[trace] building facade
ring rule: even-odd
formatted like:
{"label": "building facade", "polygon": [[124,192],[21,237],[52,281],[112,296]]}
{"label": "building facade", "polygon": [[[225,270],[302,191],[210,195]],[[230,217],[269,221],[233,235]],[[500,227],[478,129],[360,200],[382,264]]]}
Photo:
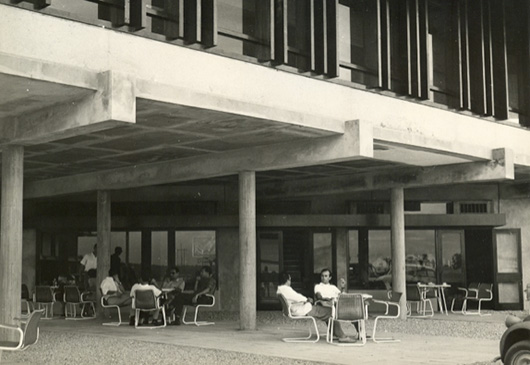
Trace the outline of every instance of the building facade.
{"label": "building facade", "polygon": [[530,277],[528,262],[530,251],[530,147],[529,4],[522,0],[339,0],[0,0],[0,81],[0,147],[2,151],[2,206],[0,250],[1,290],[10,294],[3,302],[2,320],[16,311],[21,282],[31,287],[77,271],[79,258],[98,241],[98,280],[104,278],[114,246],[124,247],[123,262],[135,273],[145,269],[162,278],[167,267],[178,265],[190,282],[201,265],[213,266],[218,279],[218,310],[240,310],[243,329],[255,326],[255,309],[276,308],[276,273],[287,269],[297,290],[310,294],[321,269],[326,267],[347,280],[348,290],[382,293],[391,286],[403,290],[407,282],[449,282],[454,288],[484,281],[494,285],[493,309],[528,309],[523,290]]}

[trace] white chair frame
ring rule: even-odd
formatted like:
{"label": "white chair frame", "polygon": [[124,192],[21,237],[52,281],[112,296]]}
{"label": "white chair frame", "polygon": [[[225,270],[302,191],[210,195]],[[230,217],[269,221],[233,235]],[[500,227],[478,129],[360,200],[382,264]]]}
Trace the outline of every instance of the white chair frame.
{"label": "white chair frame", "polygon": [[[312,322],[309,328],[309,335],[306,337],[282,338],[282,341],[290,343],[317,343],[320,339],[320,335],[316,321],[314,317],[308,316],[303,316],[293,315],[291,310],[291,306],[286,299],[282,294],[278,294],[282,307],[284,316],[294,320],[307,320]],[[311,339],[313,336],[312,329],[314,328],[316,336],[316,339]]]}
{"label": "white chair frame", "polygon": [[[476,291],[476,297],[465,297],[462,308],[462,313],[465,315],[471,315],[488,316],[492,313],[481,313],[481,303],[484,301],[490,301],[493,299],[492,284],[481,283]],[[476,311],[469,311],[467,307],[468,301],[478,301],[478,307]],[[481,287],[489,295],[486,297],[479,297]],[[489,288],[484,288],[484,286],[489,286]]]}
{"label": "white chair frame", "polygon": [[[366,326],[366,320],[368,317],[368,307],[366,302],[361,293],[341,293],[337,299],[333,304],[332,309],[332,316],[328,322],[328,329],[326,338],[327,342],[333,345],[347,347],[358,347],[363,346],[367,343]],[[356,322],[358,325],[358,336],[359,342],[353,343],[346,343],[334,342],[333,336],[333,332],[335,320],[336,321],[352,323]],[[347,319],[337,319],[337,309],[341,304],[341,298],[350,298],[355,296],[360,297],[360,301],[362,306],[362,311],[363,315],[362,318],[353,320]]]}
{"label": "white chair frame", "polygon": [[196,326],[213,325],[215,324],[215,322],[203,321],[197,321],[198,314],[199,310],[199,308],[203,307],[208,308],[215,306],[215,296],[211,294],[205,294],[203,295],[212,298],[212,303],[210,304],[201,304],[193,305],[191,306],[195,308],[194,315],[194,320],[191,322],[184,320],[186,319],[187,307],[190,305],[185,305],[184,308],[182,319],[182,323],[186,325],[188,325],[195,324]]}
{"label": "white chair frame", "polygon": [[117,305],[113,305],[106,303],[107,298],[103,295],[102,294],[100,304],[101,302],[101,307],[107,310],[114,308],[117,310],[118,318],[118,322],[103,322],[102,325],[111,326],[119,326],[122,324],[121,313],[120,307]]}
{"label": "white chair frame", "polygon": [[[152,308],[146,309],[136,308],[135,305],[136,297],[136,293],[140,291],[139,289],[134,293],[132,301],[132,307],[135,311],[135,318],[134,320],[136,329],[159,329],[167,326],[167,321],[164,306],[160,306],[160,297],[154,297],[154,294],[152,290],[148,289],[142,291],[148,291],[152,293],[154,298],[154,302],[155,306]],[[159,309],[162,315],[163,322],[162,326],[138,326],[140,312],[151,312]]]}
{"label": "white chair frame", "polygon": [[[376,331],[378,320],[383,319],[396,319],[400,317],[401,312],[399,303],[372,299],[372,302],[385,305],[385,313],[375,318],[372,332],[372,336],[370,338],[373,342],[378,343],[400,342],[400,340],[392,337],[384,337],[376,338]],[[396,307],[396,315],[389,315],[390,307]],[[392,293],[393,292],[388,292],[389,300]]]}
{"label": "white chair frame", "polygon": [[[94,302],[86,300],[84,297],[87,293],[79,293],[79,289],[76,287],[79,294],[80,302],[67,302],[66,299],[67,295],[66,294],[67,287],[65,286],[63,297],[65,313],[65,320],[87,320],[96,318],[96,311],[95,307]],[[85,310],[87,305],[91,306],[93,315],[91,316],[85,317],[83,313]],[[80,307],[80,311],[81,317],[77,317],[77,309],[78,305]]]}

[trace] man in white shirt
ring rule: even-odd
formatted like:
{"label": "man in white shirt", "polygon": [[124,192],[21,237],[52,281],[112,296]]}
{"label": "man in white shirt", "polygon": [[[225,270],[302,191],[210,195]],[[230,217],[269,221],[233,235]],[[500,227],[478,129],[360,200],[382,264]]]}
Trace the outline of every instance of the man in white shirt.
{"label": "man in white shirt", "polygon": [[[291,286],[291,276],[285,272],[279,274],[279,285],[276,293],[283,295],[287,302],[291,307],[291,314],[299,316],[310,316],[323,321],[327,323],[331,316],[331,308],[322,306],[313,306],[311,297],[310,299],[296,292]],[[341,327],[340,322],[336,322],[334,326],[334,336],[339,337],[339,342],[346,343],[351,343],[356,341],[346,336]]]}
{"label": "man in white shirt", "polygon": [[95,276],[96,278],[97,262],[97,243],[93,247],[93,252],[88,253],[84,255],[80,263],[83,265],[83,276],[84,280],[85,290],[91,290],[89,291],[95,290],[96,285],[96,281]]}
{"label": "man in white shirt", "polygon": [[[109,276],[107,277],[101,282],[100,287],[103,296],[103,300],[110,305],[117,305],[121,307],[126,307],[131,305],[132,299],[128,292],[126,292],[122,284],[119,279],[118,272],[115,271],[115,269],[109,269]],[[134,325],[134,311],[130,308],[129,319],[129,323]]]}
{"label": "man in white shirt", "polygon": [[[152,284],[150,284],[152,278],[151,278],[150,274],[144,272],[141,275],[141,283],[137,283],[132,286],[130,293],[131,298],[134,298],[136,291],[151,290],[156,298],[157,298],[163,293],[159,288]],[[158,322],[159,310],[153,312],[153,323],[158,324],[162,323]],[[148,317],[144,318],[149,321]]]}
{"label": "man in white shirt", "polygon": [[333,300],[338,298],[339,294],[344,290],[345,284],[344,279],[341,279],[341,290],[334,285],[329,282],[332,278],[332,272],[326,268],[322,270],[320,275],[321,279],[321,283],[315,285],[314,290],[315,296],[319,303],[324,306],[331,307]]}

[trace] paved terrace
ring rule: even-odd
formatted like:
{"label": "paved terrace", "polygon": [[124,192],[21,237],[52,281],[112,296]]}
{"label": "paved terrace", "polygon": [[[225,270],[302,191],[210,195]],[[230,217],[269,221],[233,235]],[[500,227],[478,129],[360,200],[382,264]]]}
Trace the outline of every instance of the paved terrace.
{"label": "paved terrace", "polygon": [[[504,329],[505,312],[497,312],[487,317],[466,316],[453,314],[447,316],[439,314],[429,319],[409,319],[405,322],[392,320],[380,323],[380,329],[402,340],[398,343],[375,344],[369,341],[365,347],[338,347],[327,344],[324,338],[317,344],[282,343],[281,337],[301,335],[307,328],[306,324],[291,321],[282,317],[280,312],[258,312],[258,331],[239,331],[236,313],[206,313],[201,317],[216,319],[215,326],[200,327],[190,326],[170,326],[158,329],[136,329],[127,325],[117,327],[101,326],[101,320],[69,321],[59,318],[41,322],[41,337],[38,344],[24,352],[4,352],[0,363],[5,364],[132,364],[194,363],[199,364],[316,364],[378,364],[382,363],[407,364],[493,364],[493,358],[498,355],[498,341]],[[513,312],[519,316],[524,316],[523,312]],[[325,329],[323,324],[319,327],[324,334]],[[367,325],[369,330],[373,322],[369,321]]]}

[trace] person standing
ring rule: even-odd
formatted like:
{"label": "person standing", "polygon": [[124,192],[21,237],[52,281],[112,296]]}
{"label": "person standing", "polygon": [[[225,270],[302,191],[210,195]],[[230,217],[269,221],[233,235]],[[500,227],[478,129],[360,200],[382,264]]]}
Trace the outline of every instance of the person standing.
{"label": "person standing", "polygon": [[85,290],[92,290],[96,285],[95,281],[97,272],[97,243],[93,247],[93,251],[84,255],[80,263],[83,267],[82,273]]}
{"label": "person standing", "polygon": [[110,270],[112,270],[117,273],[120,278],[121,276],[121,260],[120,256],[123,251],[121,246],[116,246],[114,254],[111,255],[110,260]]}

